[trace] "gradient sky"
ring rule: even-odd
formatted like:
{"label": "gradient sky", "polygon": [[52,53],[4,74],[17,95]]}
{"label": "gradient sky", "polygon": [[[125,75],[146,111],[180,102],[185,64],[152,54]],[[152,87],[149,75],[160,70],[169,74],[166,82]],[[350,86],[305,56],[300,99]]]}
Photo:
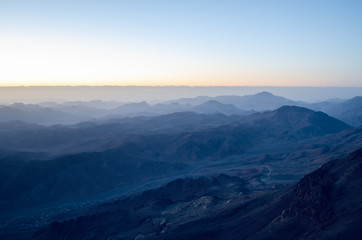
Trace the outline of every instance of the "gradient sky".
{"label": "gradient sky", "polygon": [[293,1],[252,0],[248,1],[212,0],[199,1],[195,0],[168,0],[88,1],[36,1],[0,0],[0,86],[26,85],[187,85],[198,86],[202,85],[277,86],[362,86],[362,1],[307,0]]}

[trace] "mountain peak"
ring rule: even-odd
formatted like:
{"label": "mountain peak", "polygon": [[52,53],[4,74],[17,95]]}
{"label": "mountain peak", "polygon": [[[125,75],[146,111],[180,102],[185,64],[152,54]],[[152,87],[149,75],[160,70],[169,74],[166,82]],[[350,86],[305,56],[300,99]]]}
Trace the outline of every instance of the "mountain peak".
{"label": "mountain peak", "polygon": [[297,106],[293,105],[285,105],[273,111],[274,112],[282,113],[283,112],[293,112],[308,113],[306,112],[314,113],[314,111],[307,108]]}
{"label": "mountain peak", "polygon": [[219,102],[215,100],[208,100],[208,101],[202,104],[200,104],[200,106],[205,105],[205,106],[207,105],[212,106],[216,106],[231,105],[229,104],[224,104]]}
{"label": "mountain peak", "polygon": [[263,91],[261,92],[260,92],[254,95],[257,96],[276,96],[271,93],[267,91]]}
{"label": "mountain peak", "polygon": [[316,112],[307,108],[295,106],[283,106],[275,110],[267,112],[253,114],[241,121],[251,126],[259,126],[265,132],[270,131],[285,132],[289,140],[294,139],[301,139],[321,136],[338,132],[350,128],[349,125],[322,112]]}

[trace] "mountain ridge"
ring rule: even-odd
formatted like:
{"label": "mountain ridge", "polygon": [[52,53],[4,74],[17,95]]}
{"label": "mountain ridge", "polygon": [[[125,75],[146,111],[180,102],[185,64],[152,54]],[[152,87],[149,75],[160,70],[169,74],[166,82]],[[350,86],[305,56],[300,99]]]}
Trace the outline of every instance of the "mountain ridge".
{"label": "mountain ridge", "polygon": [[[1,189],[2,195],[7,196],[3,202],[1,209],[8,205],[14,206],[21,206],[25,196],[29,197],[27,206],[35,205],[58,200],[69,200],[73,197],[83,197],[114,189],[119,187],[152,179],[155,174],[166,177],[175,176],[193,168],[198,164],[208,164],[235,157],[242,157],[249,151],[262,149],[263,145],[279,147],[287,143],[319,137],[351,128],[345,124],[339,125],[339,121],[323,114],[323,121],[309,122],[304,120],[302,124],[278,125],[269,115],[275,116],[279,119],[280,112],[297,110],[297,115],[302,114],[307,119],[314,115],[318,118],[320,114],[307,109],[296,107],[288,107],[282,109],[255,115],[257,120],[250,116],[256,124],[243,125],[243,120],[238,120],[229,124],[178,132],[157,132],[146,135],[138,134],[122,135],[122,131],[118,133],[113,125],[109,126],[110,133],[115,135],[106,135],[114,146],[96,151],[85,144],[84,148],[89,148],[88,152],[68,153],[43,161],[28,159],[13,159],[13,155],[3,156],[0,160],[3,178],[14,180],[3,182]],[[65,182],[73,183],[78,176],[80,185],[71,184],[72,188],[64,188],[60,183]],[[101,137],[96,143],[104,143],[104,130],[96,132]],[[23,182],[21,176],[29,176],[29,174],[37,177]],[[322,128],[329,122],[335,127],[326,129]],[[38,198],[37,192],[45,193],[44,197]],[[84,132],[76,128],[76,132],[81,131],[81,137],[85,137]],[[89,137],[91,144],[98,138]],[[299,118],[293,117],[293,121],[299,122]],[[71,138],[75,136],[69,128]],[[13,189],[22,189],[22,191],[13,191]],[[262,118],[262,123],[256,122]],[[68,144],[68,139],[62,139]],[[47,179],[46,184],[41,179]],[[64,145],[67,147],[76,145]]]}

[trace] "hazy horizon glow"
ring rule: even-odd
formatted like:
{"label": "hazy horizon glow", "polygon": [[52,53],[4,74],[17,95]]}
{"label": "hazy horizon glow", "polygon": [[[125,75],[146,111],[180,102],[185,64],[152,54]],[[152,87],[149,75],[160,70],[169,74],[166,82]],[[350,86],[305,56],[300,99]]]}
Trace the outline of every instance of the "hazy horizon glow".
{"label": "hazy horizon glow", "polygon": [[305,1],[301,2],[279,1],[181,1],[87,1],[1,1],[0,6],[0,86],[33,86],[37,85],[52,86],[102,85],[169,86],[342,86],[362,86],[362,27],[362,1]]}

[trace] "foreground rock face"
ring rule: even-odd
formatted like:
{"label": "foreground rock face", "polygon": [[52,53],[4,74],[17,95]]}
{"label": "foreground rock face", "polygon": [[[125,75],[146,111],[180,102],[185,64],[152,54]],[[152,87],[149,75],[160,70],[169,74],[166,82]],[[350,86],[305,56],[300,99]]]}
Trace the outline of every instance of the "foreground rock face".
{"label": "foreground rock face", "polygon": [[[345,158],[333,161],[324,165],[319,169],[304,177],[297,185],[286,192],[266,195],[255,199],[227,211],[221,212],[218,216],[200,220],[196,223],[185,224],[174,231],[168,239],[189,239],[193,237],[208,237],[208,239],[360,239],[362,232],[362,193],[359,189],[362,183],[362,148]],[[203,230],[196,226],[201,226]]]}
{"label": "foreground rock face", "polygon": [[[269,231],[275,232],[285,236],[285,239],[290,239],[289,236],[295,234],[295,238],[330,239],[359,239],[362,232],[360,226],[362,226],[362,193],[358,190],[362,182],[362,150],[358,150],[346,158],[337,160],[326,164],[317,170],[303,178],[286,196],[290,194],[290,199],[286,208],[284,208],[281,214],[268,225]],[[300,233],[296,234],[294,229],[300,229]]]}
{"label": "foreground rock face", "polygon": [[[362,184],[362,148],[347,157],[330,162],[324,165],[319,169],[301,179],[296,186],[286,190],[278,190],[260,194],[247,194],[247,197],[241,197],[236,193],[247,193],[246,181],[241,179],[222,175],[214,178],[206,178],[178,180],[161,188],[149,191],[137,196],[100,206],[95,210],[87,215],[62,222],[55,222],[49,226],[39,231],[33,237],[37,239],[253,239],[360,239],[362,232],[362,192],[359,188]],[[228,192],[220,190],[229,188]]]}

